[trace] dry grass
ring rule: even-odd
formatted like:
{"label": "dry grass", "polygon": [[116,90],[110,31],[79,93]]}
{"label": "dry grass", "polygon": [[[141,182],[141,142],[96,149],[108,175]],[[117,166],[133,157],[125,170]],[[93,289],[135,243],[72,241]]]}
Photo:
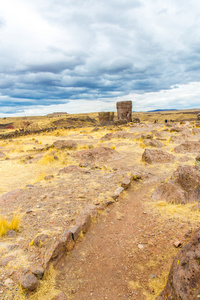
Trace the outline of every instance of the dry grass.
{"label": "dry grass", "polygon": [[8,230],[12,230],[17,231],[19,230],[20,222],[20,215],[18,211],[17,213],[15,213],[11,221],[7,221],[9,220],[5,217],[4,216],[0,216],[0,236],[2,236],[6,234]]}
{"label": "dry grass", "polygon": [[[33,293],[28,296],[28,299],[33,300],[49,300],[51,299],[59,293],[60,291],[55,288],[55,287],[57,272],[51,265],[48,271],[40,282],[40,288]],[[20,286],[14,297],[14,300],[23,300],[27,299],[27,292]]]}
{"label": "dry grass", "polygon": [[180,204],[176,205],[177,204],[169,204],[163,201],[157,201],[159,202],[151,203],[151,207],[153,207],[159,210],[159,211],[162,215],[162,219],[163,217],[168,218],[174,218],[184,222],[188,221],[195,222],[200,222],[200,217],[199,210],[197,209],[195,209],[195,207],[197,203],[192,203],[194,204],[189,203],[184,205]]}

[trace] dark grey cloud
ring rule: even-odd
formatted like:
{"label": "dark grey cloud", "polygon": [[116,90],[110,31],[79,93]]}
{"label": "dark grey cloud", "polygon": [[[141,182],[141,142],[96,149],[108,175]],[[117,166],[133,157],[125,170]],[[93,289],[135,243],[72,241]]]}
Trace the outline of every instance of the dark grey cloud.
{"label": "dark grey cloud", "polygon": [[[35,107],[40,104],[45,106],[64,103],[71,100],[81,100],[90,101],[98,99],[109,102],[111,98],[122,97],[134,92],[139,95],[147,93],[157,93],[163,90],[170,90],[173,85],[189,84],[196,81],[200,81],[200,38],[200,20],[198,14],[200,4],[196,2],[189,3],[185,0],[169,1],[165,3],[155,0],[118,1],[114,0],[106,1],[79,0],[75,2],[71,0],[45,0],[41,1],[21,0],[17,6],[15,1],[11,0],[13,6],[12,11],[6,3],[0,4],[0,8],[3,12],[3,19],[0,14],[0,105],[5,108],[14,106],[17,110],[21,107]],[[16,14],[11,13],[16,9]]]}

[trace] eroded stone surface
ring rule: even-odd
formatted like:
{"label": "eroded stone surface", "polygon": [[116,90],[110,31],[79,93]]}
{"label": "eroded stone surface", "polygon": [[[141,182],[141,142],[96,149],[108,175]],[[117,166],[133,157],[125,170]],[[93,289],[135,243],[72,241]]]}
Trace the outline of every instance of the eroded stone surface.
{"label": "eroded stone surface", "polygon": [[200,267],[199,263],[200,257],[200,228],[194,235],[191,241],[179,251],[174,260],[170,270],[167,283],[164,289],[161,293],[157,300],[171,299],[178,299],[189,300],[198,299],[200,288]]}

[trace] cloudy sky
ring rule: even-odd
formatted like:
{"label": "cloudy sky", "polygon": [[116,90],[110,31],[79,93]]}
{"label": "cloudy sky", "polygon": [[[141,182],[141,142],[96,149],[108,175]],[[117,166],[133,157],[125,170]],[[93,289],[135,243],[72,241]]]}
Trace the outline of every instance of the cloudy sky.
{"label": "cloudy sky", "polygon": [[66,111],[70,113],[101,111],[115,111],[116,101],[123,100],[133,100],[133,111],[145,111],[160,108],[176,108],[180,109],[200,107],[200,0],[194,0],[128,0],[8,0],[0,2],[0,116],[41,115],[56,111]]}

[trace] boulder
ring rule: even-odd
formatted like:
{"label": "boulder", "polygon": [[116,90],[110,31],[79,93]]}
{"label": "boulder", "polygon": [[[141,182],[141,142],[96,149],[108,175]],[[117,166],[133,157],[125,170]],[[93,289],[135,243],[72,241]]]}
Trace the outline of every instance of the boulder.
{"label": "boulder", "polygon": [[160,186],[156,188],[152,194],[152,200],[156,201],[163,200],[161,201],[165,201],[168,203],[181,204],[185,204],[187,199],[187,196],[185,191],[178,186],[178,185],[171,181],[169,181],[169,182],[161,184]]}
{"label": "boulder", "polygon": [[89,149],[85,150],[77,151],[74,155],[76,158],[81,159],[82,162],[89,162],[102,161],[100,162],[107,161],[113,159],[113,160],[118,159],[122,157],[123,156],[116,151],[116,150],[106,147],[95,147],[97,148]]}
{"label": "boulder", "polygon": [[192,131],[193,134],[196,135],[200,135],[200,128],[193,128]]}
{"label": "boulder", "polygon": [[200,228],[195,233],[190,242],[181,249],[176,256],[172,264],[169,274],[168,278],[167,283],[164,289],[158,297],[157,300],[173,299],[177,299],[188,300],[198,299],[200,294],[200,263],[199,265],[200,258]]}
{"label": "boulder", "polygon": [[71,140],[59,140],[55,142],[54,142],[52,146],[57,149],[66,149],[73,150],[77,148],[77,143],[75,141]]}
{"label": "boulder", "polygon": [[28,273],[24,275],[23,274],[20,280],[21,286],[25,289],[29,291],[33,291],[34,290],[40,286],[40,282],[39,281],[35,275],[31,273]]}
{"label": "boulder", "polygon": [[199,153],[200,151],[200,141],[186,141],[180,145],[179,145],[173,149],[177,153]]}
{"label": "boulder", "polygon": [[146,146],[154,147],[159,148],[161,148],[165,145],[163,143],[157,140],[153,139],[146,139],[143,141]]}
{"label": "boulder", "polygon": [[196,166],[190,166],[182,165],[184,166],[179,166],[172,176],[173,179],[174,177],[174,182],[178,184],[187,194],[187,201],[190,202],[196,202],[198,198],[199,200],[200,194],[200,166],[194,165]]}
{"label": "boulder", "polygon": [[122,139],[134,139],[134,135],[135,134],[124,131],[119,131],[121,132],[112,133],[108,133],[99,140],[106,141],[116,138],[117,139],[121,138]]}
{"label": "boulder", "polygon": [[200,113],[197,114],[197,119],[200,120]]}
{"label": "boulder", "polygon": [[160,150],[149,149],[145,149],[145,150],[142,156],[142,160],[147,163],[151,164],[158,163],[171,163],[175,161],[175,156],[167,152]]}
{"label": "boulder", "polygon": [[200,167],[196,165],[197,166],[179,166],[173,174],[170,180],[166,183],[162,184],[156,188],[152,195],[152,200],[163,200],[169,203],[181,204],[192,203],[197,202],[200,197]]}

